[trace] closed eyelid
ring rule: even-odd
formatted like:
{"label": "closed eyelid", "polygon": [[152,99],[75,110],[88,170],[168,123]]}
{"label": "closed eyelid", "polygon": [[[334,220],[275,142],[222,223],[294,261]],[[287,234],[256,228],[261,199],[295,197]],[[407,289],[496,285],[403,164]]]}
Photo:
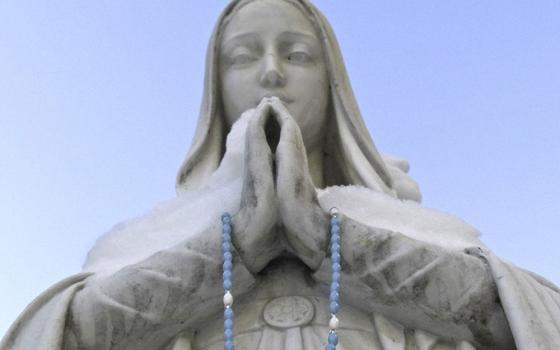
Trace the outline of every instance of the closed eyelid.
{"label": "closed eyelid", "polygon": [[319,53],[316,47],[314,47],[305,43],[297,42],[293,42],[289,43],[285,43],[280,49],[281,54],[286,57],[291,61],[300,63],[307,62],[317,59]]}
{"label": "closed eyelid", "polygon": [[228,49],[223,49],[220,55],[224,63],[232,63],[240,56],[249,56],[254,58],[260,56],[261,51],[258,45],[254,43],[250,44],[243,44],[232,46]]}
{"label": "closed eyelid", "polygon": [[301,37],[287,37],[283,38],[279,44],[280,50],[284,52],[288,52],[299,51],[307,53],[311,55],[316,56],[320,53],[320,46],[314,38]]}
{"label": "closed eyelid", "polygon": [[241,54],[253,54],[254,52],[254,51],[251,47],[245,46],[235,46],[237,47],[233,48],[228,52],[227,51],[227,55],[235,56]]}

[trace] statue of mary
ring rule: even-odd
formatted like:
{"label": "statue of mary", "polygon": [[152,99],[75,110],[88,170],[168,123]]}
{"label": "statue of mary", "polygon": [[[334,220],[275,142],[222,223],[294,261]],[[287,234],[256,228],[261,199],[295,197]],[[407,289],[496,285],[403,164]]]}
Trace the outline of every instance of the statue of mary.
{"label": "statue of mary", "polygon": [[477,238],[477,231],[454,216],[421,207],[417,184],[407,175],[408,162],[379,154],[370,138],[353,95],[336,39],[325,17],[307,0],[232,0],[219,19],[208,47],[203,101],[194,141],[177,178],[178,197],[161,204],[144,216],[121,224],[100,238],[89,254],[83,272],[59,282],[32,302],[12,326],[0,344],[0,349],[65,349],[206,350],[223,349],[221,213],[232,213],[233,235],[233,288],[235,317],[234,340],[237,350],[325,349],[329,327],[329,208],[338,207],[341,219],[341,272],[339,350],[452,349],[560,349],[560,290],[542,278],[496,258]]}

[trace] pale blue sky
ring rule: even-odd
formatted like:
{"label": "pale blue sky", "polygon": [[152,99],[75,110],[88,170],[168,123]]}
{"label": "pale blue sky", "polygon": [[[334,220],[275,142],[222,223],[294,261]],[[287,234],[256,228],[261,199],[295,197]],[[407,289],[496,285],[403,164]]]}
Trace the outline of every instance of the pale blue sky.
{"label": "pale blue sky", "polygon": [[[97,237],[118,222],[143,213],[162,200],[174,196],[175,173],[189,146],[200,103],[205,47],[217,15],[227,1],[147,1],[143,0],[51,1],[2,0],[0,8],[0,335],[33,297],[57,281],[79,271],[85,256]],[[560,208],[560,1],[545,1],[351,1],[319,0],[315,1],[331,21],[338,36],[360,106],[379,149],[411,160],[412,174],[420,183],[426,206],[454,213],[482,231],[484,241],[499,255],[560,284],[558,212]]]}

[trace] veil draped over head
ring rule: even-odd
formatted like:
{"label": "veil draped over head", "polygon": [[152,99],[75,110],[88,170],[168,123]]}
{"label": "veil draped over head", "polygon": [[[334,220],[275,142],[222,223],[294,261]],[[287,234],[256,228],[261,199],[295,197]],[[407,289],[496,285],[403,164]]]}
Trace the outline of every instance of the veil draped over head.
{"label": "veil draped over head", "polygon": [[[408,169],[408,162],[388,157],[382,157],[375,147],[363,120],[352,90],[337,40],[330,25],[324,16],[307,0],[284,0],[301,9],[314,27],[323,47],[330,86],[331,114],[328,121],[326,141],[323,151],[324,155],[324,182],[326,186],[341,185],[359,185],[400,198],[420,201],[421,196],[417,185],[406,173]],[[203,98],[197,127],[191,148],[178,173],[176,185],[178,193],[203,187],[210,175],[217,169],[225,151],[225,142],[228,129],[222,112],[218,65],[221,35],[230,16],[241,6],[256,0],[233,0],[225,9],[220,16],[212,34],[207,51]]]}

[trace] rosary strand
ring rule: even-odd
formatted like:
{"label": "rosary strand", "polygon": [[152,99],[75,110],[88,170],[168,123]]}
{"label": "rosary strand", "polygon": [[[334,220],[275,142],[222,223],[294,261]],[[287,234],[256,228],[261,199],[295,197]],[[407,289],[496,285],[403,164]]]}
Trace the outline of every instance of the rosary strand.
{"label": "rosary strand", "polygon": [[325,350],[335,350],[338,343],[338,339],[337,330],[339,326],[339,321],[337,317],[337,314],[339,310],[339,296],[341,271],[340,238],[340,224],[338,216],[338,209],[333,207],[330,211],[331,218],[330,221],[330,230],[331,238],[330,243],[331,261],[332,265],[331,267],[332,271],[330,293],[330,305],[331,318],[329,322],[329,329],[328,342]]}
{"label": "rosary strand", "polygon": [[234,350],[233,331],[233,319],[234,313],[232,308],[233,302],[233,297],[231,293],[232,283],[232,270],[233,266],[231,248],[231,216],[227,213],[222,214],[222,242],[223,266],[223,285],[225,292],[223,299],[225,309],[224,312],[224,350]]}
{"label": "rosary strand", "polygon": [[[332,269],[329,304],[331,315],[329,323],[329,332],[326,350],[336,350],[338,339],[337,330],[339,326],[339,322],[337,315],[339,308],[339,296],[341,271],[340,238],[341,231],[337,208],[331,208],[330,213],[330,246]],[[231,217],[228,213],[224,213],[221,218],[222,224],[222,242],[223,266],[223,285],[225,293],[223,298],[224,308],[224,350],[234,350],[233,318],[234,314],[232,307],[233,303],[233,297],[231,293],[232,283],[232,270],[233,266],[231,248],[232,248],[231,239]]]}

